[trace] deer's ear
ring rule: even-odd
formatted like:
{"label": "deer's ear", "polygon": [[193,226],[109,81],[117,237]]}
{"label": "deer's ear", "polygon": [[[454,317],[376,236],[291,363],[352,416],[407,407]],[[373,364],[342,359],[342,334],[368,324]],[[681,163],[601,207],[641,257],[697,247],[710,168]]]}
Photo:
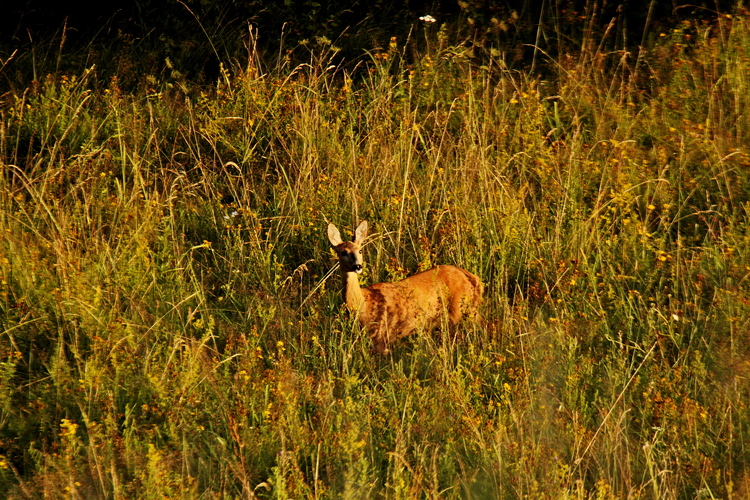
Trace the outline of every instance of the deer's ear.
{"label": "deer's ear", "polygon": [[356,229],[355,234],[354,241],[361,243],[365,240],[367,234],[368,226],[367,221],[363,220]]}
{"label": "deer's ear", "polygon": [[327,232],[329,241],[332,246],[335,247],[339,245],[343,242],[341,238],[339,230],[331,223],[329,223]]}

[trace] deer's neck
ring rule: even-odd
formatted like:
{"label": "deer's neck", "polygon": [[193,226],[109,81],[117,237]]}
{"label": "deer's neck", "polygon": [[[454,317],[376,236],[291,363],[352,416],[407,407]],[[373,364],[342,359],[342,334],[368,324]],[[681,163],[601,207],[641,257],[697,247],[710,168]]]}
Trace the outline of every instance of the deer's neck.
{"label": "deer's neck", "polygon": [[364,305],[365,301],[363,293],[359,283],[357,274],[354,272],[350,272],[342,274],[343,282],[343,298],[346,304],[347,308],[351,313],[355,313],[361,311]]}

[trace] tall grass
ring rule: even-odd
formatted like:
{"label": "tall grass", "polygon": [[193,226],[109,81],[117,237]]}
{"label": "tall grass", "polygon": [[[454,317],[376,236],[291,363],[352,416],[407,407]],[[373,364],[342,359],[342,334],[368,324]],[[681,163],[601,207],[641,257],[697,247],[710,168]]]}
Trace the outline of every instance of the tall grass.
{"label": "tall grass", "polygon": [[[125,94],[115,79],[95,86],[93,68],[76,75],[52,74],[20,94],[6,94],[0,110],[0,261],[2,272],[0,363],[0,492],[7,497],[132,498],[744,498],[748,493],[748,329],[749,325],[748,134],[750,19],[738,16],[677,28],[656,38],[637,60],[591,48],[546,61],[547,79],[508,69],[500,53],[449,42],[446,33],[428,34],[427,48],[407,57],[408,46],[395,39],[352,73],[336,63],[334,47],[320,39],[308,65],[267,68],[253,52],[245,65],[228,65],[212,89],[164,77],[146,79],[140,91]],[[481,276],[486,285],[485,325],[465,324],[457,338],[426,332],[400,342],[389,357],[371,355],[369,339],[340,311],[339,284],[325,236],[326,221],[349,227],[366,218],[376,234],[365,250],[366,282],[394,280],[438,263],[457,264]]]}

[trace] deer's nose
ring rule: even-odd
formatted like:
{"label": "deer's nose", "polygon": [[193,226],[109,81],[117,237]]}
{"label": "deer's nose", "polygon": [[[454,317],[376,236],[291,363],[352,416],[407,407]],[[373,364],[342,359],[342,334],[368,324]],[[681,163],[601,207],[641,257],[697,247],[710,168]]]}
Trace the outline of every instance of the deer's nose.
{"label": "deer's nose", "polygon": [[354,267],[355,272],[360,273],[362,270],[362,265],[358,264],[355,264]]}

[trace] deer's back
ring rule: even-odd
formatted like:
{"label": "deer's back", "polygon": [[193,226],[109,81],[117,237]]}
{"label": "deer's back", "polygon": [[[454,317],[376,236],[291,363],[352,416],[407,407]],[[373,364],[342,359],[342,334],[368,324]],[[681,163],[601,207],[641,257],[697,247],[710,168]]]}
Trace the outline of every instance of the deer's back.
{"label": "deer's back", "polygon": [[475,310],[483,294],[483,287],[478,277],[458,267],[447,265],[441,265],[393,283],[381,283],[369,286],[362,290],[366,298],[366,306],[359,316],[362,325],[369,328],[373,336],[381,338],[387,342],[408,335],[418,328],[430,328],[437,326],[446,312],[451,323],[456,324],[462,315]]}

